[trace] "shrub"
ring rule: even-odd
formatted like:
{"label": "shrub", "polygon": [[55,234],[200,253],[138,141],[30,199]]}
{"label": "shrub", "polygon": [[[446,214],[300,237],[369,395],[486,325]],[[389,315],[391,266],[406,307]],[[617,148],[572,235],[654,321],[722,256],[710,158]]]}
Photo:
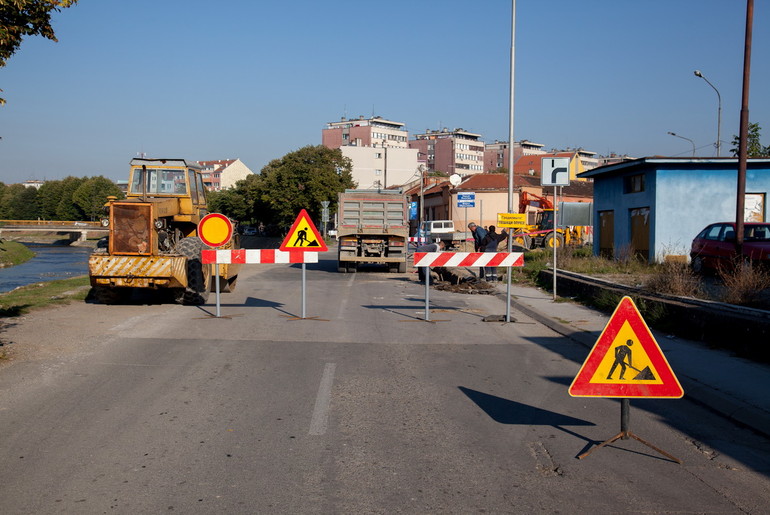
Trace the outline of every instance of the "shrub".
{"label": "shrub", "polygon": [[719,276],[724,285],[724,289],[722,301],[727,303],[748,306],[754,305],[758,303],[764,290],[770,288],[770,274],[765,270],[748,262],[740,261],[731,270],[723,269],[719,269]]}
{"label": "shrub", "polygon": [[687,263],[675,261],[667,261],[657,267],[657,273],[651,274],[645,283],[644,288],[652,292],[677,296],[694,297],[698,297],[702,292],[700,278],[693,273]]}

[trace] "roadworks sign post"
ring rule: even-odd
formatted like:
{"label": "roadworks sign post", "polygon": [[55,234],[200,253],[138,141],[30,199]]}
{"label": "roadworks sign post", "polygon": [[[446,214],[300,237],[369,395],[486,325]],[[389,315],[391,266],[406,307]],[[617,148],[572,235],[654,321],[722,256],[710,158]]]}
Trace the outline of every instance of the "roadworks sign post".
{"label": "roadworks sign post", "polygon": [[[329,251],[326,243],[313,223],[306,210],[302,209],[279,248],[282,251],[305,252],[322,252]],[[300,319],[307,319],[306,314],[306,265],[304,261],[302,263],[302,292],[301,315]]]}
{"label": "roadworks sign post", "polygon": [[682,388],[645,321],[631,298],[623,297],[569,388],[569,394],[574,397],[600,397],[621,398],[621,429],[618,434],[577,458],[582,459],[595,450],[621,439],[633,438],[678,463],[682,462],[631,432],[629,428],[630,408],[630,397],[645,398],[681,398],[684,393]]}
{"label": "roadworks sign post", "polygon": [[[202,218],[198,224],[197,229],[197,233],[202,242],[206,245],[212,247],[219,247],[226,244],[231,240],[233,233],[233,225],[230,219],[225,215],[218,213],[209,213]],[[220,294],[219,273],[218,264],[211,263],[211,275],[215,282],[216,290],[216,317],[220,318]]]}

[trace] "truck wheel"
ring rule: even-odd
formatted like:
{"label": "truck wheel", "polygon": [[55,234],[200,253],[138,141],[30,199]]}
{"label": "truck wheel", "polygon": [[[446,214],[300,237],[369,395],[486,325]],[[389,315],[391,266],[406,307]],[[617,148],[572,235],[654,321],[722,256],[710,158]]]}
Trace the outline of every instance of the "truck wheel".
{"label": "truck wheel", "polygon": [[558,248],[564,246],[564,239],[562,235],[557,233],[549,233],[545,239],[545,246],[548,248]]}
{"label": "truck wheel", "polygon": [[350,273],[356,273],[357,271],[357,264],[356,262],[352,262],[347,265],[347,272]]}
{"label": "truck wheel", "polygon": [[206,247],[198,237],[189,237],[181,239],[175,248],[176,252],[186,257],[187,283],[187,287],[176,294],[176,302],[189,305],[201,305],[207,302],[209,294],[211,275],[210,267],[201,263],[201,251]]}
{"label": "truck wheel", "polygon": [[399,262],[398,265],[398,273],[406,273],[407,269],[407,263],[405,262]]}
{"label": "truck wheel", "polygon": [[348,270],[345,262],[338,262],[338,266],[337,269],[339,273],[347,273]]}

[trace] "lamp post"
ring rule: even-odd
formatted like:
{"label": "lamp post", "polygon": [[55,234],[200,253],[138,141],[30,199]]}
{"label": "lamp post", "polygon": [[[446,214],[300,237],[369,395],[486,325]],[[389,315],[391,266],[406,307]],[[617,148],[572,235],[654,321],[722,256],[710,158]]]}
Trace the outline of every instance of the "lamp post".
{"label": "lamp post", "polygon": [[716,145],[717,157],[720,157],[721,143],[721,96],[718,90],[699,70],[695,70],[694,75],[703,79],[708,84],[712,87],[717,94],[718,98],[718,117],[717,138]]}
{"label": "lamp post", "polygon": [[689,141],[692,145],[693,148],[692,153],[693,158],[695,155],[695,146],[694,141],[690,139],[669,131],[667,134]]}

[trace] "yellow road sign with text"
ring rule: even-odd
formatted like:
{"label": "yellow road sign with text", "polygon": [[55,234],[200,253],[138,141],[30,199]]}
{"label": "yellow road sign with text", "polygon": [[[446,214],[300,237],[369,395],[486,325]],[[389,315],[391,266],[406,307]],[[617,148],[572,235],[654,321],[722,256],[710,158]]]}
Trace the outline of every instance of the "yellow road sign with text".
{"label": "yellow road sign with text", "polygon": [[507,228],[521,228],[527,226],[526,219],[526,213],[498,213],[497,224],[498,222],[498,227]]}

